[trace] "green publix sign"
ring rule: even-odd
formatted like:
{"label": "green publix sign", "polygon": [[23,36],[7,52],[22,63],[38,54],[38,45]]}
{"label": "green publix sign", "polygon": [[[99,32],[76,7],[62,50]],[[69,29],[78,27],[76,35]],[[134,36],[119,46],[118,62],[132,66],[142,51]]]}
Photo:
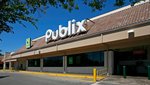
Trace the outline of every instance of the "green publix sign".
{"label": "green publix sign", "polygon": [[26,41],[26,47],[28,50],[31,46],[31,38],[27,38]]}

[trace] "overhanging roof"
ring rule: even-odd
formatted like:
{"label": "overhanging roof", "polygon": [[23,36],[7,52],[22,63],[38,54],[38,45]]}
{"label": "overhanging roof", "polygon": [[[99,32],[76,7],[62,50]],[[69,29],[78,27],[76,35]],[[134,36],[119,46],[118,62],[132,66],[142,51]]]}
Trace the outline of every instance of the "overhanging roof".
{"label": "overhanging roof", "polygon": [[51,42],[47,44],[45,41],[45,38],[43,37],[33,42],[32,43],[32,47],[30,49],[26,49],[26,47],[24,46],[13,54],[14,55],[26,52],[33,50],[34,50],[47,47],[56,45],[64,43],[71,42],[81,39],[86,38],[93,36],[100,35],[98,34],[111,33],[119,30],[123,30],[128,29],[125,27],[129,27],[133,25],[137,25],[150,22],[150,2],[149,2],[139,5],[131,7],[127,9],[122,10],[108,15],[106,16],[94,19],[94,20],[92,21],[96,23],[88,22],[85,26],[86,29],[89,29],[87,33],[78,35],[71,37],[70,37],[56,41]]}

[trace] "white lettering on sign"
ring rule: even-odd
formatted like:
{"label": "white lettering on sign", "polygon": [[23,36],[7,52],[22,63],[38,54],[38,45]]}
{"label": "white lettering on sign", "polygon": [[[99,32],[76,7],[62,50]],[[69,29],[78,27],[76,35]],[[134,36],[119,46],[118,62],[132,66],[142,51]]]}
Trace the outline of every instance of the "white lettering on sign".
{"label": "white lettering on sign", "polygon": [[62,25],[59,25],[59,29],[55,31],[55,32],[50,29],[47,30],[45,36],[45,41],[48,42],[54,40],[56,40],[60,38],[64,38],[68,36],[70,36],[84,32],[88,31],[83,27],[83,25],[85,21],[85,20],[80,21],[82,22],[77,22],[74,20],[71,21],[68,21],[68,27],[62,27]]}

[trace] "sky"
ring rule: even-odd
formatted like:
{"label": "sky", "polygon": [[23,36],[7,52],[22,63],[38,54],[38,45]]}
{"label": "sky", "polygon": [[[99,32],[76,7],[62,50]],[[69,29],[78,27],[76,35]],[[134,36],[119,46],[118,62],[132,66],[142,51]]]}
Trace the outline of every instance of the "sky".
{"label": "sky", "polygon": [[107,0],[103,9],[102,10],[98,10],[94,12],[91,11],[93,10],[89,7],[82,4],[81,0],[77,0],[77,2],[79,6],[79,10],[74,10],[71,12],[62,8],[58,8],[50,7],[47,9],[45,14],[41,13],[38,13],[38,11],[35,15],[34,13],[34,17],[38,19],[38,22],[36,24],[38,27],[38,29],[37,29],[29,23],[25,22],[23,23],[28,27],[26,28],[25,28],[21,25],[17,23],[13,24],[12,23],[14,33],[6,33],[4,32],[0,34],[0,39],[2,39],[2,41],[0,41],[0,50],[2,50],[2,53],[7,52],[14,52],[19,49],[24,45],[25,45],[26,38],[29,38],[34,39],[41,36],[45,35],[45,33],[48,29],[57,30],[59,25],[67,26],[69,20],[75,19],[76,21],[80,21],[84,19],[89,18],[89,19],[100,15],[116,9],[120,7],[117,7],[113,5],[113,4],[115,0]]}

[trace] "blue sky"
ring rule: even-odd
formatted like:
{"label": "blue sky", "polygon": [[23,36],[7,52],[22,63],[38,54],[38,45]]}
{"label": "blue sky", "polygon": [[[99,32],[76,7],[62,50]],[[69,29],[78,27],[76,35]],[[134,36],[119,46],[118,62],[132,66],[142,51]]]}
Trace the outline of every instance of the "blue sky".
{"label": "blue sky", "polygon": [[22,47],[25,43],[26,38],[30,38],[29,37],[32,39],[39,37],[45,34],[46,30],[49,29],[56,30],[60,24],[64,26],[67,26],[68,21],[74,19],[77,21],[80,21],[84,19],[89,18],[95,17],[97,16],[105,13],[118,8],[118,7],[113,6],[113,4],[115,0],[109,0],[105,3],[105,7],[102,10],[98,11],[92,12],[91,8],[82,4],[80,0],[78,0],[79,8],[79,10],[73,10],[72,12],[68,12],[67,10],[61,8],[57,8],[51,7],[47,9],[46,14],[38,13],[34,14],[34,17],[38,19],[38,22],[35,24],[37,25],[39,29],[35,29],[31,24],[24,22],[24,24],[28,27],[26,28],[25,28],[17,23],[12,25],[14,27],[13,32],[14,30],[14,34],[10,33],[5,33],[4,31],[1,35],[0,33],[0,39],[2,39],[2,41],[0,41],[0,50],[2,50],[2,53],[6,52],[10,52],[15,51]]}

